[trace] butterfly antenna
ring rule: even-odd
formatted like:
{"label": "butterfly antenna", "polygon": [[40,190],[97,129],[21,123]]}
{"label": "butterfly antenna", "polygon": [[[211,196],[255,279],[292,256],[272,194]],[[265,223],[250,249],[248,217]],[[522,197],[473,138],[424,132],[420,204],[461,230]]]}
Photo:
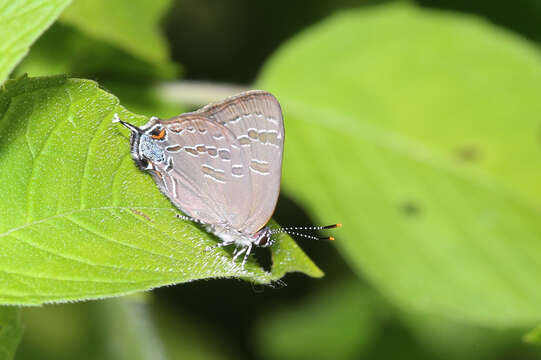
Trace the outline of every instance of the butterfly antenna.
{"label": "butterfly antenna", "polygon": [[118,113],[115,113],[112,120],[113,123],[120,123],[131,131],[133,132],[140,133],[141,131],[139,128],[129,123],[122,121],[119,117]]}
{"label": "butterfly antenna", "polygon": [[295,235],[315,240],[335,240],[334,236],[323,237],[310,235],[298,232],[296,231],[313,231],[329,229],[337,228],[342,227],[342,224],[339,223],[330,225],[322,226],[305,226],[285,227],[271,230],[270,234],[285,233],[292,235]]}

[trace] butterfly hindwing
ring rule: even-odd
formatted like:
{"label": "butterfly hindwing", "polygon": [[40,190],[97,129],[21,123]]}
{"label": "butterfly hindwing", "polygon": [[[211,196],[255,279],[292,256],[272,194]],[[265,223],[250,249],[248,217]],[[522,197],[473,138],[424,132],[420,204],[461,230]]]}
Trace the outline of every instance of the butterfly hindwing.
{"label": "butterfly hindwing", "polygon": [[254,233],[264,226],[273,214],[279,193],[283,152],[284,134],[283,118],[279,103],[273,95],[267,92],[257,90],[247,92],[219,103],[209,105],[191,114],[201,116],[216,122],[230,130],[240,146],[244,157],[244,169],[251,182],[251,186],[243,191],[250,191],[249,198],[249,208],[246,220],[238,229],[247,233]]}

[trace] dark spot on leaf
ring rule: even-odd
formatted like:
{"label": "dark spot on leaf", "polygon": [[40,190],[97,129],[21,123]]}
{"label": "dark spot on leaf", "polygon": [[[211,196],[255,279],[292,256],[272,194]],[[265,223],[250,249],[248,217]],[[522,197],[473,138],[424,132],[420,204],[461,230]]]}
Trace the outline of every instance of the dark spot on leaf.
{"label": "dark spot on leaf", "polygon": [[479,149],[473,145],[465,145],[457,149],[457,154],[459,158],[460,159],[464,161],[471,162],[476,161],[479,159],[480,153]]}
{"label": "dark spot on leaf", "polygon": [[142,212],[135,209],[130,209],[133,213],[144,218],[149,221],[152,221],[152,219],[147,215]]}
{"label": "dark spot on leaf", "polygon": [[417,215],[420,213],[421,209],[419,205],[411,201],[406,201],[400,205],[400,208],[406,215],[411,216]]}

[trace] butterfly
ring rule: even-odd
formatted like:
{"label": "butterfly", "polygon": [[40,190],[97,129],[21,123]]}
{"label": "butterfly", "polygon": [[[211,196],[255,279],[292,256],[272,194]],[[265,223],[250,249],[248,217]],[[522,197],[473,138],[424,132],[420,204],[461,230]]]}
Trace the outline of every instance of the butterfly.
{"label": "butterfly", "polygon": [[164,121],[154,116],[144,125],[139,127],[123,121],[115,114],[113,120],[131,130],[130,143],[131,156],[139,168],[150,173],[161,192],[185,215],[176,215],[181,219],[193,221],[202,224],[206,230],[220,238],[221,242],[207,249],[231,245],[237,246],[232,261],[244,254],[242,265],[243,269],[254,246],[268,247],[275,243],[271,235],[283,232],[291,233],[314,239],[335,239],[331,237],[319,237],[293,232],[297,230],[314,230],[327,229],[342,226],[338,224],[316,227],[291,227],[275,229],[265,226],[274,212],[279,194],[285,133],[281,106],[272,94],[259,90],[253,90],[231,97],[220,102],[208,105],[194,112],[186,113]]}

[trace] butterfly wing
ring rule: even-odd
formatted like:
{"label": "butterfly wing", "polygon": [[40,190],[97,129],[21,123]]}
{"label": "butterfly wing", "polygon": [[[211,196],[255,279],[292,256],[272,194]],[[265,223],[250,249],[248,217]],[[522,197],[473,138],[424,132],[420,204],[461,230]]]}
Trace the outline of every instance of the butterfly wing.
{"label": "butterfly wing", "polygon": [[229,129],[241,146],[245,161],[243,169],[245,176],[251,180],[250,190],[241,187],[240,191],[252,191],[249,195],[249,207],[244,206],[242,210],[247,211],[245,223],[237,229],[249,233],[254,233],[264,226],[273,214],[279,194],[283,151],[284,135],[283,117],[279,103],[273,95],[264,91],[255,90],[244,93],[216,104],[211,104],[191,114],[201,116]]}
{"label": "butterfly wing", "polygon": [[232,132],[221,124],[209,120],[201,116],[185,114],[172,119],[163,121],[159,120],[166,130],[167,136],[160,144],[164,151],[166,161],[158,166],[158,171],[153,174],[154,179],[164,194],[180,209],[186,214],[209,224],[228,224],[236,228],[245,223],[248,211],[243,209],[249,201],[251,182],[249,173],[245,174],[241,170],[245,163],[240,144]]}

